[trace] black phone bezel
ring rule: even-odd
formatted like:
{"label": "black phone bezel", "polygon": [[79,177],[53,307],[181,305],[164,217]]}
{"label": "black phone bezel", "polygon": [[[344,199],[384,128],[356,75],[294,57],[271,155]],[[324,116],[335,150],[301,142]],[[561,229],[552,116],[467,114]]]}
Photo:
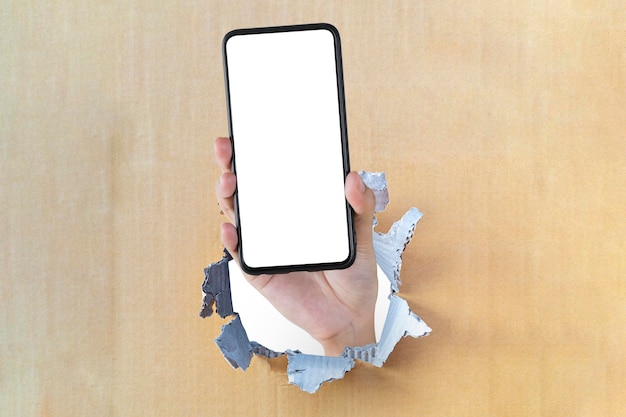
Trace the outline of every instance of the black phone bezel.
{"label": "black phone bezel", "polygon": [[[235,136],[232,123],[230,89],[228,73],[228,66],[227,43],[232,37],[254,34],[315,30],[329,30],[333,36],[335,51],[335,64],[337,84],[338,103],[343,159],[344,183],[350,169],[344,86],[343,67],[340,36],[336,27],[327,23],[306,24],[237,29],[228,32],[224,37],[222,43],[222,53],[229,135],[233,152],[231,164],[232,171],[236,174]],[[238,193],[235,189],[234,200],[234,205],[238,238],[239,265],[244,272],[251,275],[270,274],[281,274],[299,271],[316,271],[348,268],[354,263],[356,256],[356,235],[354,227],[354,213],[352,207],[345,200],[349,248],[348,257],[342,261],[326,263],[283,265],[260,267],[251,267],[245,263],[244,246],[242,239],[239,211]]]}

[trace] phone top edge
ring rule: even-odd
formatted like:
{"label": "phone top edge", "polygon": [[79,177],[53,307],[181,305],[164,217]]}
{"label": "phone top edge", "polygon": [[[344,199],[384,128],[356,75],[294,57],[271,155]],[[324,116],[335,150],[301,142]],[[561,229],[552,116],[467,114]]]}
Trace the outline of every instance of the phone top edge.
{"label": "phone top edge", "polygon": [[294,31],[319,30],[327,30],[332,33],[333,36],[339,43],[340,37],[338,29],[333,25],[329,23],[309,23],[305,24],[300,24],[276,26],[245,28],[235,29],[228,32],[224,35],[223,42],[223,46],[225,49],[226,44],[230,38],[240,35],[287,32]]}

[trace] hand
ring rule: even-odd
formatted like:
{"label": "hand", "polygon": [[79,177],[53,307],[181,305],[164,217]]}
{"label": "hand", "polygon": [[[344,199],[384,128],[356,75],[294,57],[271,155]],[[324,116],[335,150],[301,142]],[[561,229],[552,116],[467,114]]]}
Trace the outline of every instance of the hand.
{"label": "hand", "polygon": [[[363,182],[357,172],[351,172],[347,177],[345,185],[346,198],[354,210],[357,248],[355,262],[348,269],[255,276],[244,274],[245,278],[286,318],[306,331],[323,346],[326,356],[339,356],[346,347],[363,346],[375,342],[374,315],[377,293],[377,270],[372,238],[372,225],[375,203],[374,194]],[[220,137],[215,140],[215,155],[222,172],[216,190],[219,206],[229,222],[222,225],[221,238],[224,245],[238,263],[238,239],[236,230],[233,197],[236,186],[236,176],[231,170],[232,147],[229,138]]]}

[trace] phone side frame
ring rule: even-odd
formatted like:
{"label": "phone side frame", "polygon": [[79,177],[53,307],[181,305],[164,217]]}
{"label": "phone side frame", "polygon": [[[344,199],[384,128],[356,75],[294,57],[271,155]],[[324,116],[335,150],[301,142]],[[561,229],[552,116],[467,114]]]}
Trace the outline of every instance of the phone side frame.
{"label": "phone side frame", "polygon": [[[326,23],[305,24],[236,29],[225,34],[222,43],[222,53],[229,136],[232,151],[231,166],[232,172],[236,174],[235,135],[233,127],[231,108],[230,86],[228,72],[228,63],[227,44],[229,40],[235,36],[269,33],[315,30],[327,30],[332,33],[334,44],[335,68],[337,87],[340,131],[342,150],[344,184],[350,169],[350,165],[345,97],[341,43],[339,32],[335,26]],[[251,275],[270,274],[281,274],[298,271],[314,271],[334,269],[344,269],[349,267],[354,263],[356,256],[356,234],[354,224],[354,212],[346,198],[345,202],[349,250],[347,258],[342,261],[326,263],[287,265],[281,265],[266,267],[250,267],[245,262],[244,252],[239,215],[238,191],[236,187],[233,199],[238,240],[239,264],[244,272]]]}

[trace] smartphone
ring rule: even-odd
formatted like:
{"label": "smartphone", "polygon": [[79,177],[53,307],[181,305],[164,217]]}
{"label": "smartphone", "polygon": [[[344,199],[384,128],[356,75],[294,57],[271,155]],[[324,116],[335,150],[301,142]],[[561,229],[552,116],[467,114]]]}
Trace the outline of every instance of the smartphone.
{"label": "smartphone", "polygon": [[337,29],[328,23],[232,30],[224,36],[223,55],[230,138],[233,146],[232,168],[238,180],[234,197],[239,244],[239,261],[243,271],[254,275],[346,268],[353,263],[355,256],[355,239],[352,210],[345,197],[344,184],[350,169],[349,159],[340,39]]}

